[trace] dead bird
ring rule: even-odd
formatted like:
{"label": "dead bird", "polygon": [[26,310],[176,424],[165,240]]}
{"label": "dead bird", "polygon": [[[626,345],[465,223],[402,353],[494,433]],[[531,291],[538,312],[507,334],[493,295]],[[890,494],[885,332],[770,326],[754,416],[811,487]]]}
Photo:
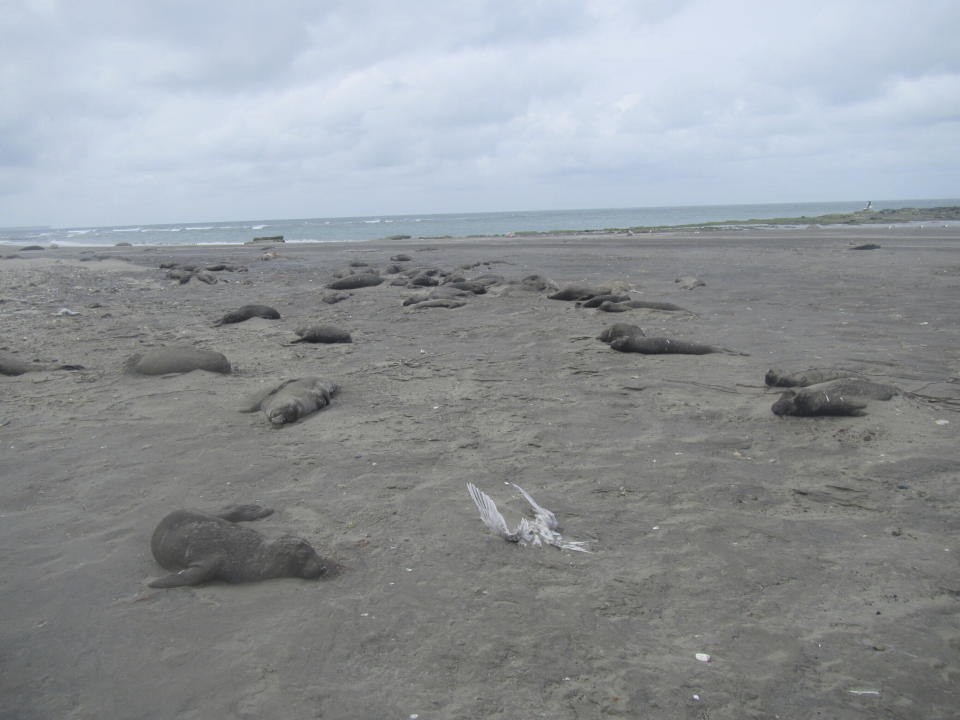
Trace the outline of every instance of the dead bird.
{"label": "dead bird", "polygon": [[504,518],[491,498],[472,483],[467,483],[468,492],[479,510],[483,523],[495,534],[510,542],[526,545],[540,546],[545,543],[561,549],[589,552],[584,546],[585,542],[570,541],[564,540],[558,531],[558,522],[554,513],[538,504],[527,492],[514,483],[508,483],[517,489],[531,506],[534,512],[534,517],[532,521],[523,516],[514,531],[509,529]]}

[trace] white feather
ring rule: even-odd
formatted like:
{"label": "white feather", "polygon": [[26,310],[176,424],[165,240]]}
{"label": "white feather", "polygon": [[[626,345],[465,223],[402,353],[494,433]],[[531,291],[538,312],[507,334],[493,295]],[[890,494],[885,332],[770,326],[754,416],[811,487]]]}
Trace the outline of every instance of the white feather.
{"label": "white feather", "polygon": [[540,546],[544,543],[563,549],[584,552],[591,552],[584,547],[584,542],[570,541],[564,540],[557,530],[558,525],[556,516],[549,510],[539,505],[525,490],[513,483],[509,483],[518,490],[533,508],[535,516],[532,522],[522,516],[516,530],[510,531],[505,520],[492,499],[473,484],[467,482],[468,491],[479,511],[483,522],[492,532],[508,541],[524,545],[529,544]]}

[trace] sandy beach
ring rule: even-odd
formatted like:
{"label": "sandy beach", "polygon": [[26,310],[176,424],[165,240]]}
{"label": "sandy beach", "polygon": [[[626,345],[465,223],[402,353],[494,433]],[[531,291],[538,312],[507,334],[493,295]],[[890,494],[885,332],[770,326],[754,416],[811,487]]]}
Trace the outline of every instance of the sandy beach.
{"label": "sandy beach", "polygon": [[[277,246],[273,260],[253,246],[63,248],[21,252],[0,261],[1,353],[46,368],[0,379],[0,548],[4,620],[0,632],[0,717],[21,719],[416,718],[875,719],[957,718],[960,706],[960,324],[960,228],[929,225],[391,241]],[[212,510],[234,503],[260,503],[277,512],[249,525],[269,537],[296,534],[345,568],[336,578],[153,589],[146,583],[166,573],[151,556],[150,537],[159,519],[177,508]],[[770,408],[781,392],[764,386],[766,370],[840,366],[903,391],[890,401],[871,401],[861,417],[777,417]],[[489,494],[512,524],[528,509],[514,482],[558,516],[565,538],[587,542],[591,554],[509,544],[486,530],[465,487],[469,481]],[[244,397],[275,382],[311,375],[333,378],[342,388],[328,409],[276,429],[261,413],[238,413]],[[453,310],[402,305],[418,289],[390,285],[390,257],[409,254],[404,265],[503,278]],[[616,284],[636,299],[674,303],[691,312],[639,309],[612,314],[555,300],[518,282],[533,273],[561,286]],[[234,370],[140,377],[123,373],[129,356],[172,344],[218,351]],[[743,354],[649,355],[617,352],[595,338],[606,326],[633,322],[652,335],[705,343]],[[322,302],[334,273],[360,261],[388,278],[333,305]],[[171,281],[160,264],[243,265],[247,272],[216,272],[217,283]],[[294,344],[296,327],[320,323],[350,331],[351,344]],[[273,306],[282,317],[213,326],[223,314],[251,302]],[[696,276],[705,284],[687,291],[675,279]]]}

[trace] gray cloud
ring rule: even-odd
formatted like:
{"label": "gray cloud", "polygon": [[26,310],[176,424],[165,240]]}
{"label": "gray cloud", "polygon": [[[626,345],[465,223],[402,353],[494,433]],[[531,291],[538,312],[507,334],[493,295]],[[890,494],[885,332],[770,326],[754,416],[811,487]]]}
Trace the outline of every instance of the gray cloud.
{"label": "gray cloud", "polygon": [[770,3],[753,0],[501,2],[487,1],[394,3],[383,0],[347,2],[84,2],[15,0],[0,18],[0,69],[5,95],[0,111],[0,224],[94,224],[469,210],[946,196],[956,194],[960,152],[960,47],[950,32],[960,24],[960,9],[951,2],[859,2]]}

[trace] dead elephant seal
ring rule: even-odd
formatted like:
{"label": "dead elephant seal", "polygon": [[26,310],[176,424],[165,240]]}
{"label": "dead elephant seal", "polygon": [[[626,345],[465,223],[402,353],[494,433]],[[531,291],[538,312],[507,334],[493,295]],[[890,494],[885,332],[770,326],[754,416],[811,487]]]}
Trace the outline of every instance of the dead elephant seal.
{"label": "dead elephant seal", "polygon": [[85,368],[81,365],[52,365],[35,363],[24,361],[12,355],[0,352],[0,375],[9,376],[16,376],[31,372],[53,370],[81,370]]}
{"label": "dead elephant seal", "polygon": [[251,398],[240,412],[254,412],[260,408],[271,423],[276,426],[295,422],[329,405],[333,397],[339,390],[339,386],[334,382],[317,377],[307,377],[286,381],[261,391]]}
{"label": "dead elephant seal", "polygon": [[701,287],[705,286],[705,282],[693,276],[686,275],[676,278],[674,282],[678,284],[682,289],[691,290],[697,287]]}
{"label": "dead elephant seal", "polygon": [[465,302],[459,300],[451,299],[438,298],[436,299],[430,299],[417,303],[412,306],[412,309],[417,310],[436,308],[440,308],[453,309],[465,306]]}
{"label": "dead elephant seal", "polygon": [[254,530],[240,526],[236,522],[254,520],[273,514],[273,510],[255,505],[230,506],[215,514],[191,510],[176,510],[162,519],[152,535],[151,547],[154,558],[163,568],[176,572],[150,582],[149,586],[155,588],[190,586],[213,580],[237,583],[287,577],[314,579],[335,575],[339,569],[336,563],[321,558],[306,540],[291,536],[283,536],[271,542]]}
{"label": "dead elephant seal", "polygon": [[255,305],[245,305],[233,311],[226,313],[221,319],[214,323],[215,326],[242,322],[254,317],[258,317],[266,319],[280,319],[280,315],[278,311],[270,306],[253,304]]}
{"label": "dead elephant seal", "polygon": [[717,353],[724,353],[744,356],[748,354],[723,348],[680,340],[657,337],[645,337],[633,335],[626,335],[612,340],[610,344],[611,348],[620,352],[631,352],[645,354],[684,354],[699,355]]}
{"label": "dead elephant seal", "polygon": [[225,356],[218,352],[188,347],[166,347],[152,350],[144,354],[133,355],[125,362],[125,371],[134,374],[153,376],[175,373],[183,373],[199,370],[227,374],[231,373],[231,365]]}
{"label": "dead elephant seal", "polygon": [[795,390],[791,389],[784,392],[771,408],[772,412],[779,416],[813,417],[818,416],[859,416],[864,414],[868,399],[889,400],[900,392],[896,387],[852,378],[844,378]]}
{"label": "dead elephant seal", "polygon": [[604,286],[599,287],[579,286],[568,286],[547,297],[550,299],[569,301],[582,301],[589,300],[596,296],[613,294],[611,288]]}
{"label": "dead elephant seal", "polygon": [[670,303],[650,301],[632,300],[621,302],[610,302],[608,301],[601,303],[598,309],[605,312],[625,312],[634,309],[650,309],[666,311],[678,311],[693,314],[691,311],[676,305]]}
{"label": "dead elephant seal", "polygon": [[610,343],[614,340],[623,337],[644,337],[646,333],[638,326],[625,323],[616,323],[611,326],[605,328],[597,338],[603,342]]}
{"label": "dead elephant seal", "polygon": [[578,307],[589,308],[597,308],[601,305],[606,302],[618,303],[628,301],[630,300],[630,296],[621,294],[608,294],[595,296],[585,301],[578,303]]}
{"label": "dead elephant seal", "polygon": [[295,332],[300,339],[292,341],[295,343],[301,342],[316,343],[352,343],[352,339],[349,332],[331,326],[320,325],[316,326],[307,326],[296,329]]}
{"label": "dead elephant seal", "polygon": [[856,372],[833,368],[811,368],[806,370],[790,373],[777,369],[769,369],[765,376],[765,385],[773,387],[802,387],[844,378],[855,378],[859,376]]}
{"label": "dead elephant seal", "polygon": [[362,272],[337,279],[327,284],[327,288],[337,290],[345,290],[376,286],[380,284],[385,280],[374,272]]}

